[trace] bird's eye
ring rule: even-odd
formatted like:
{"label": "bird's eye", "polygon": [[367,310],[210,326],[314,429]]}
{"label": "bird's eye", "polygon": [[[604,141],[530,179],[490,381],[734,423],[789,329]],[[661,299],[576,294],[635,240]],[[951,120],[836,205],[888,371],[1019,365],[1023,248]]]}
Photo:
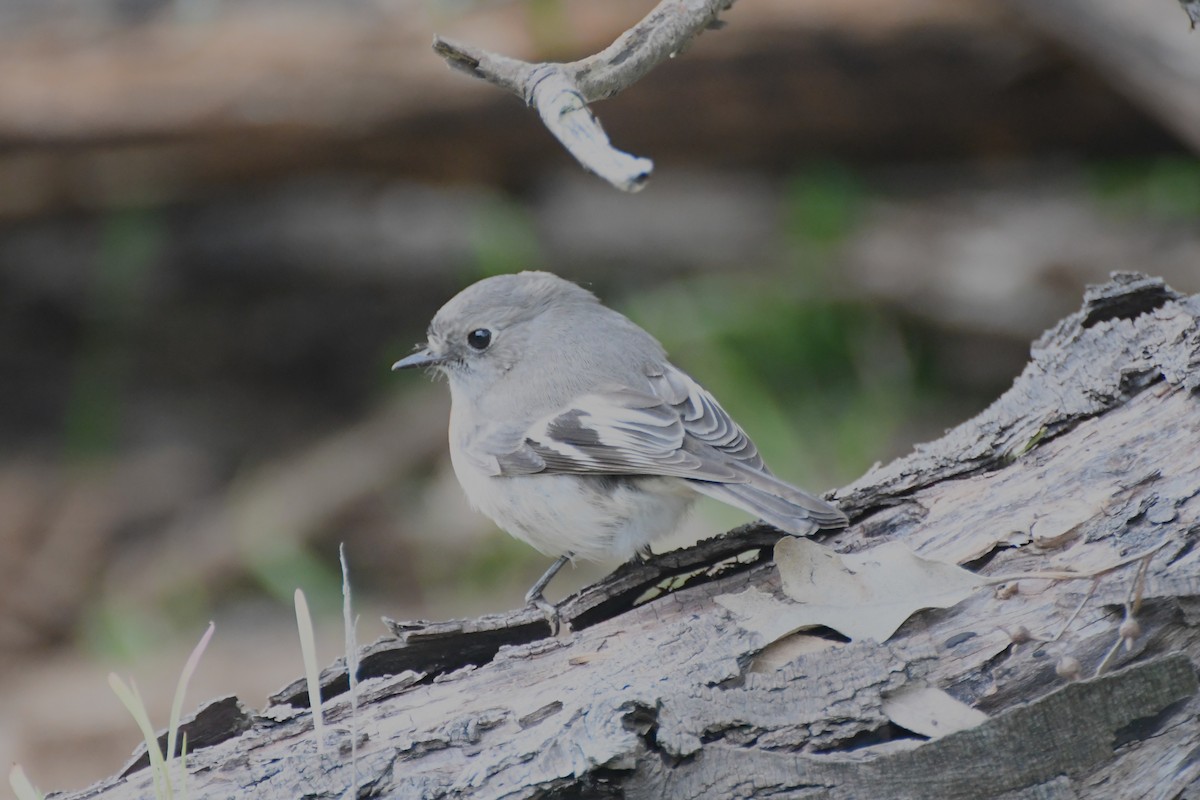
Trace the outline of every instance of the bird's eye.
{"label": "bird's eye", "polygon": [[491,330],[480,328],[470,332],[467,337],[467,342],[473,349],[481,351],[485,349],[490,345],[492,337]]}

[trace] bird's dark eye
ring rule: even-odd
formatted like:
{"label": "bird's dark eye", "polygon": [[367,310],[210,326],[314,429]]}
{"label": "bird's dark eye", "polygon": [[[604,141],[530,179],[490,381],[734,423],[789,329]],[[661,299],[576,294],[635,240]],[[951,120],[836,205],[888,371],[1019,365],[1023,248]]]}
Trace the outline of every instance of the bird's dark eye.
{"label": "bird's dark eye", "polygon": [[467,341],[470,346],[475,349],[481,351],[487,348],[491,342],[492,334],[489,329],[480,328],[470,332],[467,337]]}

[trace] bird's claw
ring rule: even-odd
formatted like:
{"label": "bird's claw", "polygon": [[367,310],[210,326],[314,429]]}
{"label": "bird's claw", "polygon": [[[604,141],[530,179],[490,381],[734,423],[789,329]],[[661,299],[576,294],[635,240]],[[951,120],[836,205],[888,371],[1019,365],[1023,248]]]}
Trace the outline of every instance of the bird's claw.
{"label": "bird's claw", "polygon": [[559,633],[561,625],[561,618],[557,606],[545,599],[541,592],[526,594],[526,606],[530,608],[535,608],[543,614],[550,627],[551,635],[555,636]]}

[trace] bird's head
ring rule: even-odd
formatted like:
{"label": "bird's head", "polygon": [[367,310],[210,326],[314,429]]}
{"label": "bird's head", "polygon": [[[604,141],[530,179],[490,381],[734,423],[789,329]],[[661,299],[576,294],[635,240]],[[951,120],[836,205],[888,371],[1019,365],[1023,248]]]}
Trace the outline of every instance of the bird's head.
{"label": "bird's head", "polygon": [[432,368],[445,375],[454,393],[463,392],[469,395],[486,393],[523,359],[543,357],[572,313],[599,305],[596,297],[590,292],[549,272],[526,272],[495,276],[472,284],[450,300],[437,312],[428,329],[426,343],[411,355],[396,362],[392,369]]}

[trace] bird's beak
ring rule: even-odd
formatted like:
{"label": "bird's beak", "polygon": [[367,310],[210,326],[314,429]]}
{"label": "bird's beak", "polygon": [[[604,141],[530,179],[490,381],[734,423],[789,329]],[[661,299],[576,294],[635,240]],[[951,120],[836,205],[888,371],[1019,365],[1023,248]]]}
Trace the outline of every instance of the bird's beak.
{"label": "bird's beak", "polygon": [[447,359],[443,356],[436,355],[426,347],[413,354],[394,363],[392,366],[392,371],[411,368],[432,367],[438,366],[444,363]]}

